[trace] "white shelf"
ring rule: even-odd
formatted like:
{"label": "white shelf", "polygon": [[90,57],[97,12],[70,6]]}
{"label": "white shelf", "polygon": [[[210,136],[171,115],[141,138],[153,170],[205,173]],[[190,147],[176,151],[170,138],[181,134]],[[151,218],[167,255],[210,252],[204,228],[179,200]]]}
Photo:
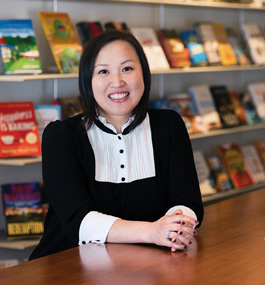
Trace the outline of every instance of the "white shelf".
{"label": "white shelf", "polygon": [[[248,65],[244,66],[216,66],[194,67],[176,68],[151,70],[151,74],[181,74],[186,73],[219,72],[223,72],[246,71],[252,71],[265,70],[265,65],[257,66],[259,65]],[[60,74],[41,73],[43,74],[22,75],[24,74],[18,75],[0,75],[0,82],[20,82],[38,80],[64,79],[74,78],[78,78],[78,73]]]}
{"label": "white shelf", "polygon": [[[232,9],[236,9],[241,10],[239,9],[248,10],[256,10],[265,11],[265,7],[257,5],[252,3],[248,4],[240,3],[216,2],[206,1],[202,1],[182,0],[184,1],[178,0],[101,0],[98,2],[117,2],[126,3],[147,4],[160,4],[167,5],[184,6],[199,7],[206,8],[204,7],[213,8]],[[90,0],[78,0],[84,2],[94,2],[96,1]],[[66,0],[69,1],[73,1],[71,0]]]}
{"label": "white shelf", "polygon": [[40,239],[14,240],[6,240],[6,238],[4,232],[5,231],[0,231],[0,248],[12,249],[21,250],[35,246],[38,244]]}
{"label": "white shelf", "polygon": [[220,192],[210,195],[202,197],[202,199],[204,206],[210,205],[211,204],[216,203],[229,198],[240,195],[244,193],[257,190],[265,187],[265,182],[261,183],[254,184],[250,186],[239,189],[233,189],[226,191]]}
{"label": "white shelf", "polygon": [[240,127],[227,128],[218,130],[214,130],[204,133],[191,134],[190,137],[191,140],[200,139],[209,137],[214,136],[227,135],[225,134],[237,133],[255,130],[261,129],[265,129],[265,122],[261,122],[263,123],[256,123],[258,124],[239,126]]}
{"label": "white shelf", "polygon": [[0,159],[0,165],[20,166],[24,166],[28,164],[37,163],[41,162],[42,160],[41,156],[37,156],[35,157],[30,157],[12,158],[4,158]]}

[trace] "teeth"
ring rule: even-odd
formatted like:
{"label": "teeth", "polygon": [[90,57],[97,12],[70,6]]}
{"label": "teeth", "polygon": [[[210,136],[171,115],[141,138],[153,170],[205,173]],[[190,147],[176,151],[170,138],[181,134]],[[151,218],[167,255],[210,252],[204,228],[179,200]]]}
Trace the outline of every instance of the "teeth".
{"label": "teeth", "polygon": [[128,92],[126,93],[113,94],[109,95],[110,98],[115,99],[121,99],[127,96],[129,93]]}

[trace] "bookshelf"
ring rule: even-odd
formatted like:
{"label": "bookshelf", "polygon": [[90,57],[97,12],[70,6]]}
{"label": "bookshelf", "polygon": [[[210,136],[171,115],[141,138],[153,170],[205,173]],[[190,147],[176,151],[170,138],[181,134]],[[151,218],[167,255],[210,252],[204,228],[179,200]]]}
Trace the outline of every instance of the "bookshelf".
{"label": "bookshelf", "polygon": [[[0,75],[0,84],[1,88],[0,101],[31,100],[36,104],[49,104],[54,97],[70,97],[78,94],[78,74],[68,74],[48,73],[47,71],[54,63],[39,20],[37,15],[38,11],[61,11],[69,13],[73,23],[83,20],[98,20],[102,22],[113,21],[125,21],[130,26],[141,26],[157,28],[162,27],[169,28],[176,27],[177,29],[190,28],[194,22],[201,20],[217,21],[239,29],[240,22],[253,22],[264,25],[265,7],[251,4],[245,4],[218,2],[162,0],[105,0],[96,1],[84,0],[52,0],[48,1],[42,0],[10,0],[5,6],[4,11],[0,11],[0,18],[32,18],[41,56],[44,73],[36,75],[18,75],[10,76]],[[160,97],[167,95],[186,91],[189,85],[209,83],[226,84],[229,89],[244,90],[247,83],[265,80],[265,66],[248,65],[250,66],[237,66],[225,67],[221,66],[195,67],[152,71],[152,78],[153,86],[151,92],[151,98]],[[208,133],[191,135],[192,144],[194,149],[199,149],[206,151],[214,149],[216,145],[237,140],[240,144],[251,142],[257,139],[265,139],[265,122],[255,125],[212,131]],[[12,182],[41,181],[41,158],[36,158],[32,161],[22,158],[20,162],[0,160],[0,184]],[[265,185],[256,185],[245,189],[231,190],[202,198],[205,204],[216,202],[247,191],[253,191]],[[0,216],[0,229],[3,228],[3,221]]]}

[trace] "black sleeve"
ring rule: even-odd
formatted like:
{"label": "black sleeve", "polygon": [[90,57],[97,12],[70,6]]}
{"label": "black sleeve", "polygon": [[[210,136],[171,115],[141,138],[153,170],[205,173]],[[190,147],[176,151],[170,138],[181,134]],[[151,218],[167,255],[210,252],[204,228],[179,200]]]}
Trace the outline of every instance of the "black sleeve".
{"label": "black sleeve", "polygon": [[86,137],[80,138],[81,132],[77,132],[77,128],[72,127],[64,121],[56,121],[48,125],[45,130],[42,137],[43,177],[44,186],[47,192],[49,202],[54,211],[57,218],[65,233],[74,243],[78,244],[78,237],[80,224],[85,215],[91,210],[93,210],[89,196],[88,186],[82,165],[82,145],[79,141],[86,139]]}
{"label": "black sleeve", "polygon": [[204,212],[203,207],[197,174],[195,167],[191,142],[184,123],[180,115],[176,112],[172,110],[149,110],[152,133],[154,144],[155,159],[159,168],[157,172],[158,177],[162,184],[167,190],[168,202],[167,209],[177,205],[182,205],[190,208],[195,212],[200,223],[202,222]]}

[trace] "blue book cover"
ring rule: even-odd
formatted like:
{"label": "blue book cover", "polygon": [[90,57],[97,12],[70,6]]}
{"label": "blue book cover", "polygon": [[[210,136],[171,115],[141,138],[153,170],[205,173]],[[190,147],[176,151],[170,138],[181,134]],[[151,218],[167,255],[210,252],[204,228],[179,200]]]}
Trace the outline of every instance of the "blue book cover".
{"label": "blue book cover", "polygon": [[0,20],[0,50],[2,66],[2,73],[7,74],[24,74],[41,73],[42,69],[40,60],[40,56],[36,41],[35,34],[32,22],[30,19],[11,19],[9,20]]}
{"label": "blue book cover", "polygon": [[43,234],[44,227],[43,226],[43,219],[44,219],[42,206],[41,201],[41,195],[40,184],[37,182],[30,183],[24,183],[4,184],[1,186],[2,190],[2,197],[7,239],[20,239],[32,237],[38,237]]}
{"label": "blue book cover", "polygon": [[196,66],[207,65],[207,59],[202,43],[200,43],[196,33],[195,30],[184,30],[179,33],[180,35],[180,37],[186,48],[187,47],[188,48],[190,56],[190,60],[193,66]]}

